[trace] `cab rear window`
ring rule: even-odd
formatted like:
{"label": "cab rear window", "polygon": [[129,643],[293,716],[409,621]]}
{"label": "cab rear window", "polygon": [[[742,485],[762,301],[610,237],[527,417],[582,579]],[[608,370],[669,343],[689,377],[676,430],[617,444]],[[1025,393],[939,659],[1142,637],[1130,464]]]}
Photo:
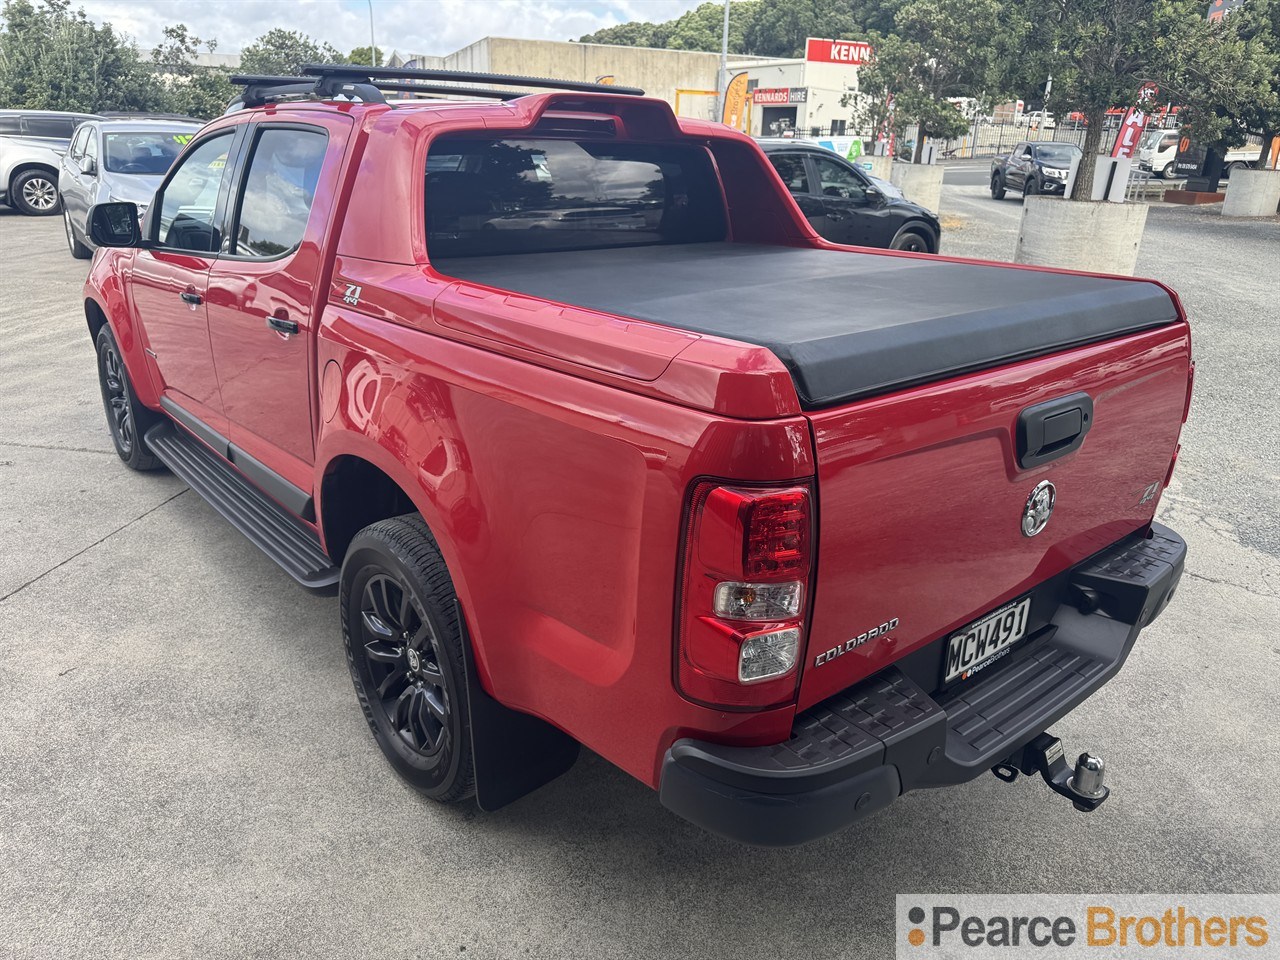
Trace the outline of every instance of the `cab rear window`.
{"label": "cab rear window", "polygon": [[425,216],[429,256],[437,258],[654,244],[676,244],[724,240],[727,229],[721,192],[706,150],[696,146],[555,139],[472,140],[443,138],[433,145],[426,164]]}

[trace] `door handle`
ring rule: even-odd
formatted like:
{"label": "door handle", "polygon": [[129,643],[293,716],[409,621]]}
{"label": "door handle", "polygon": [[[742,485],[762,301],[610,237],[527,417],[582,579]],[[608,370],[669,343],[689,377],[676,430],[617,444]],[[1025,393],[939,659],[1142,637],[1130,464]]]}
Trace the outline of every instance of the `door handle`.
{"label": "door handle", "polygon": [[1051,461],[1072,452],[1081,446],[1093,423],[1094,411],[1093,402],[1087,393],[1080,392],[1028,407],[1019,413],[1017,424],[1018,466],[1027,469]]}
{"label": "door handle", "polygon": [[181,300],[192,305],[198,305],[202,303],[202,297],[197,293],[187,291],[189,292],[183,292],[179,295]]}
{"label": "door handle", "polygon": [[294,335],[298,333],[300,329],[298,323],[285,317],[273,316],[266,317],[266,324],[268,328],[280,333],[287,335]]}

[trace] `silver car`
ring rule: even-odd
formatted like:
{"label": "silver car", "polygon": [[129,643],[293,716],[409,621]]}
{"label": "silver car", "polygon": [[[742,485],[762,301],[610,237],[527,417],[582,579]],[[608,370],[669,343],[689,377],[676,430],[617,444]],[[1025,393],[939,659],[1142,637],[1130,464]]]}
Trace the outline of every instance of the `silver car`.
{"label": "silver car", "polygon": [[201,127],[201,123],[169,120],[132,119],[128,120],[96,120],[79,126],[60,167],[58,181],[68,245],[74,257],[84,259],[92,256],[93,248],[88,229],[88,211],[95,203],[111,201],[127,201],[137,203],[140,213],[144,212],[173,161]]}
{"label": "silver car", "polygon": [[67,112],[17,109],[0,110],[0,202],[6,203],[22,214],[30,216],[54,215],[57,211],[57,173],[61,157],[65,154],[74,131],[81,122],[97,118],[92,115]]}

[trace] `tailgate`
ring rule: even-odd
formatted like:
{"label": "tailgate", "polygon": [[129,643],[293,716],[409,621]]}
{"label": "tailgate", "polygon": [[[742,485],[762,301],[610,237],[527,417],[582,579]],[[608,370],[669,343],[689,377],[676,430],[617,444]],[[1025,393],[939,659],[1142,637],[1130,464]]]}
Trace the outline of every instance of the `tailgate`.
{"label": "tailgate", "polygon": [[[1174,458],[1187,398],[1190,357],[1189,327],[1183,320],[1158,329],[820,411],[810,415],[818,463],[818,551],[813,612],[799,702],[802,710],[1023,594],[1038,583],[1074,565],[1149,522]],[[1082,392],[1092,401],[1091,425],[1079,449],[1035,466],[1019,466],[1018,415],[1030,407]],[[1023,534],[1022,521],[1031,490],[1047,479],[1056,489],[1056,503],[1047,524],[1034,537]]]}

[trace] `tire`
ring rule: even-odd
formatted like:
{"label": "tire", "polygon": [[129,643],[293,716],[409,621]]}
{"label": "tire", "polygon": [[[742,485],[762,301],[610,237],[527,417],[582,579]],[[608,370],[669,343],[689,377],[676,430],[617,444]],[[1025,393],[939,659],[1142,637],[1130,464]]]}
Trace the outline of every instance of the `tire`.
{"label": "tire", "polygon": [[1173,179],[1175,175],[1175,161],[1169,161],[1162,169],[1160,175],[1161,179],[1168,180]]}
{"label": "tire", "polygon": [[1039,186],[1039,180],[1032,178],[1025,182],[1023,190],[1023,195],[1024,199],[1029,196],[1039,195],[1040,191]]}
{"label": "tire", "polygon": [[1003,179],[999,174],[995,174],[992,178],[990,188],[992,198],[996,200],[1003,200],[1006,194],[1006,187]]}
{"label": "tire", "polygon": [[21,173],[13,179],[9,193],[10,202],[17,211],[28,216],[48,216],[58,213],[59,205],[56,175],[41,169],[32,169]]}
{"label": "tire", "polygon": [[927,237],[917,230],[905,229],[895,236],[890,245],[890,249],[918,253],[932,253],[931,245]]}
{"label": "tire", "polygon": [[64,206],[63,213],[64,227],[70,252],[74,259],[90,259],[93,255],[93,249],[80,242],[76,237],[69,215]]}
{"label": "tire", "polygon": [[361,530],[353,539],[343,564],[339,597],[344,642],[356,695],[376,742],[395,771],[414,788],[437,802],[452,803],[473,795],[475,782],[463,640],[457,617],[456,593],[433,535],[420,516],[413,514],[378,522]]}
{"label": "tire", "polygon": [[148,409],[139,402],[133,389],[120,350],[109,325],[104,324],[97,337],[98,370],[105,415],[116,451],[124,463],[132,469],[140,471],[153,471],[163,464],[146,448],[144,437],[147,430],[161,419],[159,415]]}
{"label": "tire", "polygon": [[1224,171],[1224,177],[1229,178],[1236,170],[1243,169],[1247,169],[1249,166],[1248,162],[1236,161],[1226,165]]}

